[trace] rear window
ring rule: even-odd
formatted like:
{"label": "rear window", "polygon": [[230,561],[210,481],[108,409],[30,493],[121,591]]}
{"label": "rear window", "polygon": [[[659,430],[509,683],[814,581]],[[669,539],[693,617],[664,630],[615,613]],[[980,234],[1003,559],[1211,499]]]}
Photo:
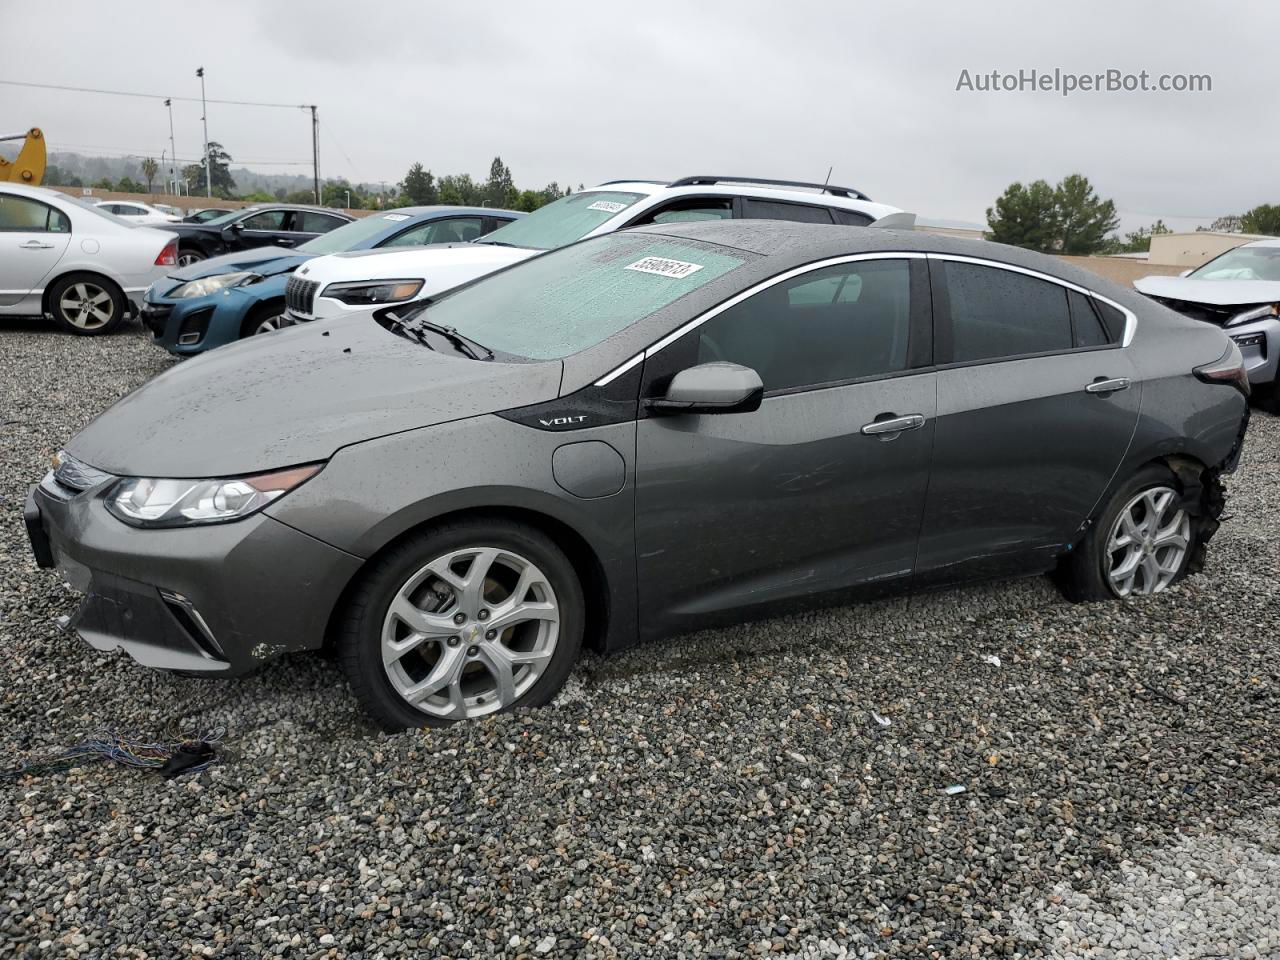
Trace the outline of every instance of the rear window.
{"label": "rear window", "polygon": [[748,255],[701,242],[638,234],[619,233],[603,236],[540,256],[463,288],[426,308],[425,320],[456,328],[459,332],[497,351],[538,360],[560,359],[591,347],[745,263]]}
{"label": "rear window", "polygon": [[564,197],[494,231],[481,241],[542,250],[554,249],[577,241],[607,221],[633,205],[642,198],[640,194],[614,191],[590,191]]}

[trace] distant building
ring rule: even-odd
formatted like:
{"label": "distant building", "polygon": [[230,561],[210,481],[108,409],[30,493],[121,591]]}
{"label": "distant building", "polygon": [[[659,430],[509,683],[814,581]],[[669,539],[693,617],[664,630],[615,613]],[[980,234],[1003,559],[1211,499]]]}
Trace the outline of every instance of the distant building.
{"label": "distant building", "polygon": [[985,239],[986,228],[981,225],[962,221],[944,220],[936,220],[917,217],[915,229],[919,231],[946,236],[980,240]]}
{"label": "distant building", "polygon": [[1197,267],[1226,251],[1250,241],[1268,238],[1258,235],[1210,231],[1160,234],[1152,235],[1149,258],[1149,263],[1192,268]]}

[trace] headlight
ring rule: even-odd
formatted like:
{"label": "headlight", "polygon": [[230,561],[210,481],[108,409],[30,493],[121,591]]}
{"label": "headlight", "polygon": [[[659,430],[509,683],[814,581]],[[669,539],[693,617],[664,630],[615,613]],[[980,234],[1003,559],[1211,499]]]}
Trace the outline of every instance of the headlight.
{"label": "headlight", "polygon": [[1229,327],[1264,318],[1280,316],[1280,304],[1265,304],[1247,310],[1230,318],[1225,325]]}
{"label": "headlight", "polygon": [[171,292],[169,296],[173,298],[184,299],[206,296],[230,287],[244,285],[260,281],[262,277],[251,272],[235,272],[198,279],[183,284]]}
{"label": "headlight", "polygon": [[273,472],[242,477],[200,480],[180,479],[123,478],[109,491],[106,502],[107,509],[119,519],[133,526],[152,527],[171,527],[224,522],[241,519],[256,512],[315,475],[323,465],[312,464]]}
{"label": "headlight", "polygon": [[400,280],[366,281],[332,284],[326,287],[321,295],[350,305],[361,306],[370,306],[407,301],[416,295],[423,287],[424,281],[420,279],[404,279]]}

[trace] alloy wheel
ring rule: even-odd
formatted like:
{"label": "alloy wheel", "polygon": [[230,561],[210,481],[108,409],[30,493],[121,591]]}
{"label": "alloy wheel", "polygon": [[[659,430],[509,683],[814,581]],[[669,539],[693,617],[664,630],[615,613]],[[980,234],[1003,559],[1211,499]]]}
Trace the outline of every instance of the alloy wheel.
{"label": "alloy wheel", "polygon": [[1189,514],[1178,504],[1179,494],[1169,486],[1156,486],[1138,493],[1125,506],[1114,523],[1107,542],[1108,583],[1113,592],[1121,597],[1159,593],[1167,588],[1181,571],[1190,546],[1191,524]]}
{"label": "alloy wheel", "polygon": [[283,314],[275,314],[266,317],[256,324],[252,330],[252,335],[260,335],[270,333],[287,326],[288,324]]}
{"label": "alloy wheel", "polygon": [[553,657],[560,631],[560,607],[549,579],[534,563],[512,551],[493,547],[470,547],[439,556],[413,574],[398,590],[384,617],[381,641],[383,668],[394,689],[408,704],[436,718],[456,720],[493,713],[513,704],[536,683]]}
{"label": "alloy wheel", "polygon": [[87,331],[101,329],[110,323],[115,314],[115,305],[109,293],[97,284],[85,280],[73,284],[64,291],[59,301],[59,308],[66,321],[77,328]]}
{"label": "alloy wheel", "polygon": [[187,252],[180,252],[178,256],[177,261],[179,267],[187,267],[204,260],[205,258],[198,254]]}

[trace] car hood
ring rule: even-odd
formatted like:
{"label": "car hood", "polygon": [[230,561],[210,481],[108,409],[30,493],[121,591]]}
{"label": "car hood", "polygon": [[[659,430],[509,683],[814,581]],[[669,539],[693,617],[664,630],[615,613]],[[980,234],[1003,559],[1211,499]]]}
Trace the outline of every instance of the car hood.
{"label": "car hood", "polygon": [[307,259],[308,255],[276,247],[264,247],[251,250],[225,254],[201,261],[168,274],[170,278],[183,282],[228,273],[249,270],[264,276],[268,276],[294,269]]}
{"label": "car hood", "polygon": [[1135,281],[1134,286],[1141,293],[1152,296],[1218,306],[1245,305],[1280,301],[1280,281],[1242,280],[1203,280],[1191,278],[1162,276],[1148,276]]}
{"label": "car hood", "polygon": [[540,252],[530,249],[475,243],[451,243],[391,250],[354,251],[315,258],[299,270],[299,275],[322,284],[343,281],[376,280],[410,277],[426,277],[433,291],[445,288],[433,282],[436,276],[452,279],[460,274],[466,279],[493,271],[528,258]]}
{"label": "car hood", "polygon": [[311,324],[228,345],[177,365],[113,405],[67,444],[68,453],[84,462],[117,475],[190,478],[230,476],[325,460],[343,446],[386,435],[550,400],[559,395],[561,362],[511,363],[472,360],[446,350],[438,352],[394,334],[367,315]]}

